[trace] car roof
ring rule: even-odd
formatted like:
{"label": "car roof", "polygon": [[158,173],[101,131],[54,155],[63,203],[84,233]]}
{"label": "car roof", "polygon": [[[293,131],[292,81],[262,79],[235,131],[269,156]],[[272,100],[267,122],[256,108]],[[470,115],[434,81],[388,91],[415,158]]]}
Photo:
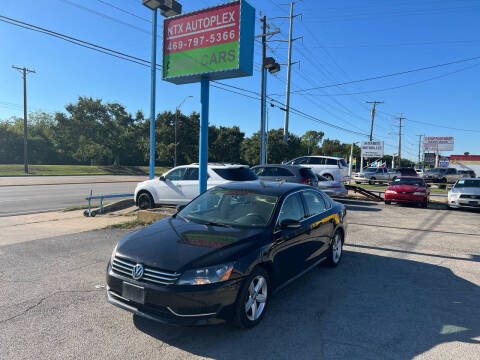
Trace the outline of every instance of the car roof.
{"label": "car roof", "polygon": [[[208,163],[207,167],[218,168],[248,168],[248,165],[239,164],[229,163]],[[200,165],[197,163],[192,163],[188,165],[183,165],[183,167],[197,167]],[[180,167],[182,166],[177,166]]]}
{"label": "car roof", "polygon": [[251,168],[266,167],[281,167],[285,168],[302,169],[309,169],[309,167],[307,166],[294,165],[282,164],[266,164],[262,165],[257,165]]}
{"label": "car roof", "polygon": [[305,156],[300,156],[300,158],[303,157],[307,157],[322,158],[326,158],[333,159],[337,160],[344,159],[343,157],[325,156],[321,155],[303,155]]}
{"label": "car roof", "polygon": [[396,179],[408,179],[423,180],[423,178],[422,177],[414,176],[401,176]]}
{"label": "car roof", "polygon": [[265,195],[278,196],[282,196],[288,193],[303,189],[315,189],[311,186],[302,184],[286,182],[272,182],[260,181],[254,180],[256,181],[233,182],[217,186],[217,188],[237,190],[245,190],[260,193]]}

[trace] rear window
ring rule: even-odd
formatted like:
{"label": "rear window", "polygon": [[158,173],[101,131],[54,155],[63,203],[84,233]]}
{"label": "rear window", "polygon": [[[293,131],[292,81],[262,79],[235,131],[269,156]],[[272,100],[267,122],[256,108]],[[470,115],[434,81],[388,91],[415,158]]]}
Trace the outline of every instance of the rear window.
{"label": "rear window", "polygon": [[315,179],[316,181],[316,177],[315,175],[312,171],[311,169],[307,168],[301,168],[303,169],[299,169],[299,171],[300,175],[304,178]]}
{"label": "rear window", "polygon": [[238,168],[221,168],[213,169],[213,171],[221,177],[226,180],[233,181],[245,181],[256,180],[258,179],[254,172],[249,168],[243,167]]}
{"label": "rear window", "polygon": [[403,175],[412,176],[416,176],[417,174],[415,170],[411,168],[406,168],[404,169],[400,169],[401,174]]}

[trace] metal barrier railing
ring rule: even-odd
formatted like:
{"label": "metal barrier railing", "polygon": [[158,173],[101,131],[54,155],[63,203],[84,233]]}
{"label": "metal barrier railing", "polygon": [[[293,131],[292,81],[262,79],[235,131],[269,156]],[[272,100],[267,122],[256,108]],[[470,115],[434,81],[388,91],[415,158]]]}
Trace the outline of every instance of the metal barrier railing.
{"label": "metal barrier railing", "polygon": [[104,199],[119,198],[129,197],[133,197],[134,195],[133,193],[129,194],[119,194],[101,195],[93,196],[93,192],[91,189],[90,194],[90,196],[84,199],[88,200],[88,210],[84,210],[84,216],[87,217],[94,217],[98,214],[96,210],[91,210],[91,201],[96,199],[100,199],[100,207],[98,211],[100,214],[104,214],[104,210],[103,203]]}

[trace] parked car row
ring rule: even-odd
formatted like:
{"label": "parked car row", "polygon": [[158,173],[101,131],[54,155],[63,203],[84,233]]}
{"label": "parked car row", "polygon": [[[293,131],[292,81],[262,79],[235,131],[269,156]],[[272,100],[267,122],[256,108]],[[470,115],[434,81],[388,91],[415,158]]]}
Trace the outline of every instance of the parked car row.
{"label": "parked car row", "polygon": [[[316,173],[308,166],[278,164],[280,165],[266,165],[256,166],[251,169],[247,165],[229,164],[220,164],[210,163],[207,167],[207,189],[230,182],[255,180],[285,182],[304,184],[319,188],[331,196],[345,196],[347,192],[342,182]],[[146,209],[161,205],[175,205],[188,203],[198,195],[199,168],[197,163],[177,167],[170,170],[158,178],[145,181],[138,184],[134,193],[134,199],[139,209]],[[328,173],[340,176],[337,172],[330,169]]]}

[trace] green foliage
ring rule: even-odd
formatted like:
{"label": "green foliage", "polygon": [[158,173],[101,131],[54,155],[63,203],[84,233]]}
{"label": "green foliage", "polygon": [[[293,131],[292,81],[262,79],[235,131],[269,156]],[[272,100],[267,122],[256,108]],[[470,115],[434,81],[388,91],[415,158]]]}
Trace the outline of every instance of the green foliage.
{"label": "green foliage", "polygon": [[[34,164],[106,165],[112,167],[146,165],[149,160],[149,134],[150,120],[145,118],[140,110],[132,117],[120,103],[103,103],[102,100],[88,97],[79,97],[76,103],[67,104],[66,111],[53,114],[34,112],[29,114],[28,134],[29,152],[29,163]],[[164,112],[157,115],[155,127],[156,165],[173,166],[174,154],[175,122],[177,130],[177,165],[198,162],[198,145],[200,116],[195,112],[187,116],[178,111],[176,113]],[[271,129],[267,135],[267,162],[277,163],[307,154],[320,155],[339,155],[349,159],[351,145],[334,139],[324,139],[324,132],[312,130],[308,131],[300,137],[290,132],[287,145],[283,143],[283,129]],[[247,139],[238,126],[228,127],[211,125],[209,129],[209,162],[245,163],[253,166],[259,163],[260,141],[259,131]],[[0,164],[23,164],[23,119],[14,117],[8,120],[0,120]],[[355,145],[353,151],[358,163],[360,158],[360,148]],[[402,166],[407,160],[402,160]]]}

